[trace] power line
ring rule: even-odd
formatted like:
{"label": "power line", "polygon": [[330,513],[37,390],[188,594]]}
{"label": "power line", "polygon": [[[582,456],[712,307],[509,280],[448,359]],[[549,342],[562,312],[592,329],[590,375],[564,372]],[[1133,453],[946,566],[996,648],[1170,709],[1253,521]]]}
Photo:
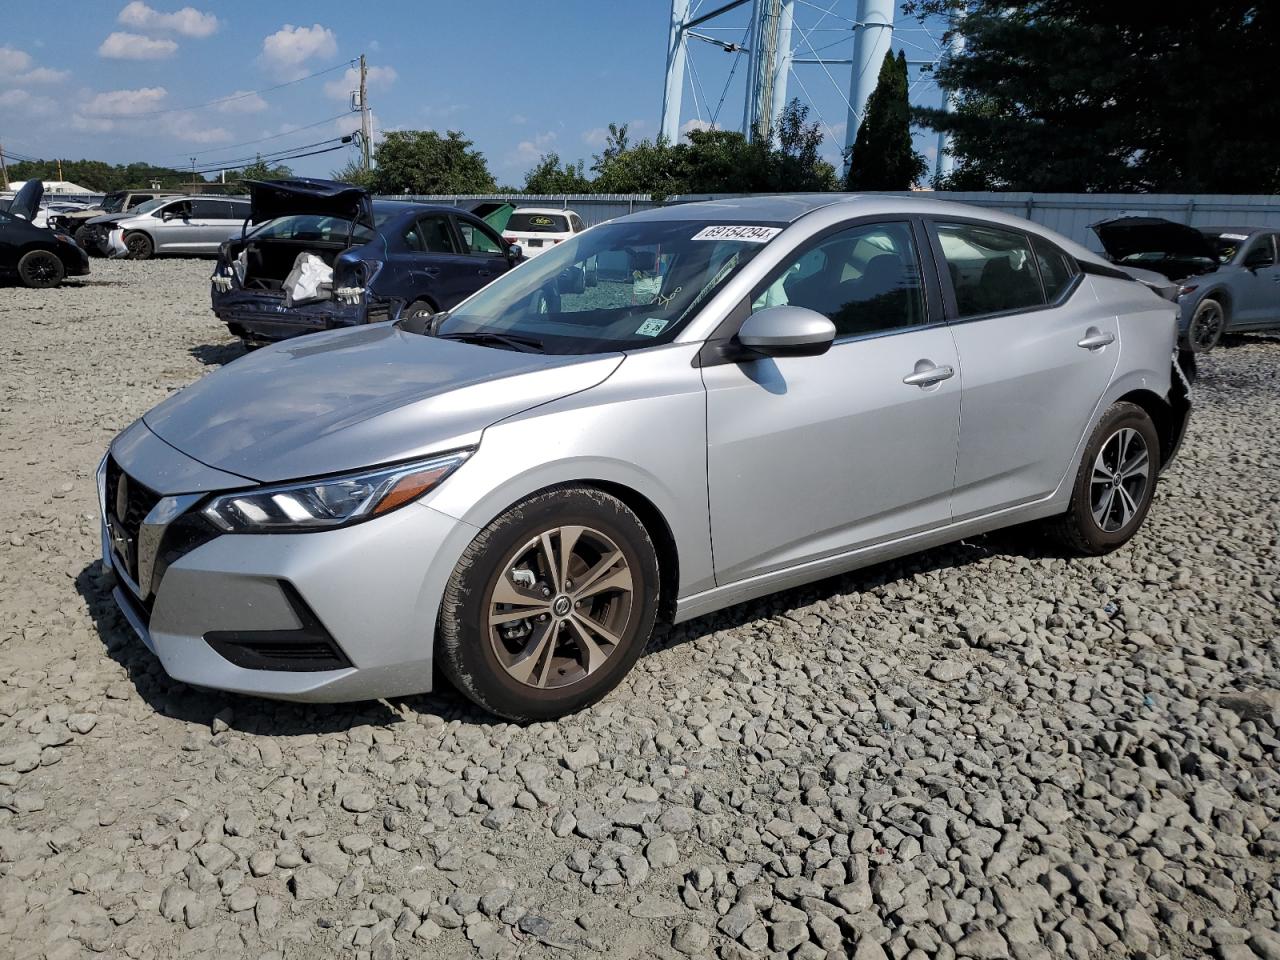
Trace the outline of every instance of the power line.
{"label": "power line", "polygon": [[124,114],[82,113],[85,117],[107,118],[123,120],[155,116],[200,109],[245,99],[257,95],[274,91],[312,79],[337,70],[354,66],[357,61],[353,59],[323,69],[299,78],[256,90],[243,92],[197,104],[187,106],[168,108],[150,111]]}
{"label": "power line", "polygon": [[321,126],[338,120],[350,115],[350,111],[345,111],[339,114],[301,126],[296,127],[288,131],[256,139],[195,152],[185,151],[168,155],[161,155],[165,157],[181,157],[202,156],[212,153],[225,151],[291,136],[299,132]]}
{"label": "power line", "polygon": [[[325,144],[333,144],[322,149],[307,152],[295,153],[287,152],[283,155],[279,155],[245,158],[235,162],[219,164],[214,166],[193,168],[190,172],[194,174],[202,174],[215,173],[226,170],[231,170],[251,163],[260,162],[276,164],[285,161],[299,159],[331,152],[343,149],[352,142],[352,134],[347,136],[318,142],[309,146],[319,146]],[[295,149],[304,149],[300,147]]]}

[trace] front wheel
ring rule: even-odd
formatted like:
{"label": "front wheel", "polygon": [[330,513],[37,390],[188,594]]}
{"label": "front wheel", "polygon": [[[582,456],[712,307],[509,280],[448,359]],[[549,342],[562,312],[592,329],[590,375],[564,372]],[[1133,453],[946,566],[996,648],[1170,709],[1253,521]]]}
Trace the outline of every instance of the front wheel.
{"label": "front wheel", "polygon": [[556,719],[595,703],[616,686],[639,658],[652,632],[657,613],[659,574],[656,550],[643,524],[625,504],[600,490],[562,486],[540,493],[507,511],[481,531],[462,556],[446,588],[440,612],[438,653],[444,673],[461,692],[489,712],[520,722]]}
{"label": "front wheel", "polygon": [[154,245],[150,237],[144,233],[134,232],[125,236],[125,243],[129,259],[142,260],[150,259],[154,253]]}
{"label": "front wheel", "polygon": [[65,271],[60,258],[55,254],[46,250],[31,250],[18,261],[18,274],[23,284],[27,287],[41,289],[57,287],[64,277]]}
{"label": "front wheel", "polygon": [[1077,476],[1068,510],[1050,523],[1049,532],[1068,548],[1085,555],[1103,555],[1120,547],[1134,535],[1148,512],[1156,487],[1160,456],[1159,439],[1153,422],[1145,410],[1132,403],[1120,402],[1106,411],[1087,444]]}
{"label": "front wheel", "polygon": [[1206,298],[1198,304],[1189,325],[1186,337],[1188,346],[1193,353],[1206,352],[1218,344],[1226,325],[1226,315],[1223,307],[1217,300]]}

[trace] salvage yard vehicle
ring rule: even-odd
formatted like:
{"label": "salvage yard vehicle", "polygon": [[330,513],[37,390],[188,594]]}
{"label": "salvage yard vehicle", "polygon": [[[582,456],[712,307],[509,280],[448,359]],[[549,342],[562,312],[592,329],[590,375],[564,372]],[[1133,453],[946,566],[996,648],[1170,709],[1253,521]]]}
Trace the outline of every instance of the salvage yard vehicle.
{"label": "salvage yard vehicle", "polygon": [[[169,675],[199,686],[295,700],[352,700],[429,691],[436,665],[467,696],[495,714],[522,721],[559,717],[604,697],[638,660],[656,624],[698,617],[734,603],[993,529],[1036,520],[1074,552],[1099,556],[1126,544],[1145,520],[1161,472],[1178,449],[1190,412],[1189,390],[1174,361],[1178,307],[1082,247],[1019,218],[933,199],[826,194],[695,203],[646,211],[597,226],[499,278],[445,314],[332,331],[246,355],[163,401],[113,440],[98,472],[104,563],[118,579],[114,599]],[[581,277],[589,260],[625,256],[632,270],[587,289]]]}
{"label": "salvage yard vehicle", "polygon": [[58,287],[65,277],[87,275],[90,271],[88,256],[70,236],[61,231],[35,225],[32,221],[43,197],[43,183],[30,179],[10,202],[6,211],[0,211],[0,276],[18,279],[25,286],[35,288]]}
{"label": "salvage yard vehicle", "polygon": [[118,191],[107,194],[100,204],[86,207],[77,211],[53,215],[49,216],[49,227],[69,233],[81,246],[86,248],[87,234],[81,233],[90,220],[105,214],[114,214],[129,211],[143,203],[159,197],[178,196],[175,191],[131,190]]}
{"label": "salvage yard vehicle", "polygon": [[586,224],[575,211],[565,209],[522,207],[516,209],[511,215],[503,229],[503,236],[509,243],[518,243],[529,257],[533,257],[571,238],[586,229]]}
{"label": "salvage yard vehicle", "polygon": [[[251,209],[243,236],[223,243],[211,282],[212,309],[233,334],[252,346],[318,331],[408,316],[422,318],[449,309],[522,260],[521,248],[507,243],[480,218],[456,208],[371,199],[366,190],[343,183],[313,179],[249,182]],[[311,266],[333,272],[324,294],[296,300],[286,281],[303,255],[311,256]]]}
{"label": "salvage yard vehicle", "polygon": [[107,254],[111,245],[111,234],[115,232],[129,259],[146,260],[157,254],[208,255],[216,254],[224,241],[238,234],[250,213],[248,200],[210,196],[156,198],[124,213],[95,218],[83,227],[89,251]]}
{"label": "salvage yard vehicle", "polygon": [[1273,228],[1241,227],[1193,227],[1160,218],[1122,217],[1091,225],[1109,256],[1117,265],[1154,271],[1179,284],[1178,300],[1181,310],[1179,329],[1183,344],[1194,353],[1213,349],[1224,333],[1280,328],[1280,232]]}

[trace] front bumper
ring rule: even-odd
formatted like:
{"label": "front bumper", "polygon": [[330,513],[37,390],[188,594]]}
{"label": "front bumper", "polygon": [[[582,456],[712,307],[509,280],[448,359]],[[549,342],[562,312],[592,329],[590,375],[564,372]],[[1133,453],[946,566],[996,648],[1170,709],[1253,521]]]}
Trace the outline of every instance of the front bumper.
{"label": "front bumper", "polygon": [[[195,536],[185,545],[176,531],[196,516],[208,493],[172,494],[157,499],[131,545],[108,492],[106,460],[99,484],[104,565],[116,575],[115,600],[133,629],[174,679],[209,688],[297,701],[347,701],[427,692],[432,686],[433,640],[439,599],[459,557],[477,530],[424,505],[413,504],[374,520],[343,529],[310,533]],[[155,477],[154,466],[129,461],[129,443],[111,446],[128,481],[135,478],[130,469]],[[184,475],[183,455],[173,450],[174,476]],[[162,507],[175,500],[179,510],[166,523]],[[142,586],[141,570],[152,570],[149,587]]]}
{"label": "front bumper", "polygon": [[388,306],[378,302],[344,303],[334,300],[287,306],[282,296],[235,289],[225,293],[211,285],[212,309],[219,320],[226,324],[233,335],[255,344],[271,343],[310,333],[364,324],[389,319]]}

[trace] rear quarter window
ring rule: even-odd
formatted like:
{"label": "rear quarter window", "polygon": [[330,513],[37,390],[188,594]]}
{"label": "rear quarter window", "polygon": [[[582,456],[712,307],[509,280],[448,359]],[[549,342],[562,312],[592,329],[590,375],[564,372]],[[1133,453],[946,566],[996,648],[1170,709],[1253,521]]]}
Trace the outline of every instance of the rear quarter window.
{"label": "rear quarter window", "polygon": [[1046,298],[1049,303],[1055,303],[1068,291],[1079,272],[1079,268],[1073,259],[1052,244],[1040,238],[1035,238],[1033,242]]}

